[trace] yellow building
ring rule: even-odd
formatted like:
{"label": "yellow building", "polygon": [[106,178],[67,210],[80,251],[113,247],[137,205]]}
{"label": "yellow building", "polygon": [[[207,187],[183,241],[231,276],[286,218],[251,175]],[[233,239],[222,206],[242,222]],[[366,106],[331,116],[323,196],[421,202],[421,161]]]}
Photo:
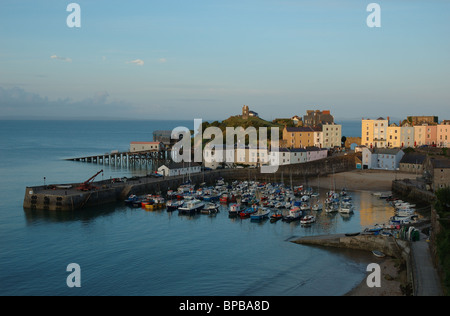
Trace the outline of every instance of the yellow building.
{"label": "yellow building", "polygon": [[310,127],[285,127],[283,131],[283,140],[287,143],[285,143],[288,148],[303,148],[307,147],[314,146],[315,142],[315,130]]}
{"label": "yellow building", "polygon": [[387,135],[387,131],[389,123],[389,116],[387,120],[381,117],[375,120],[367,119],[362,119],[362,131],[361,138],[362,136],[361,144],[369,148],[375,148],[373,147],[382,148],[386,148],[388,143]]}
{"label": "yellow building", "polygon": [[401,147],[401,143],[400,139],[401,135],[401,127],[394,123],[390,125],[389,125],[387,129],[387,147],[392,148],[399,148]]}

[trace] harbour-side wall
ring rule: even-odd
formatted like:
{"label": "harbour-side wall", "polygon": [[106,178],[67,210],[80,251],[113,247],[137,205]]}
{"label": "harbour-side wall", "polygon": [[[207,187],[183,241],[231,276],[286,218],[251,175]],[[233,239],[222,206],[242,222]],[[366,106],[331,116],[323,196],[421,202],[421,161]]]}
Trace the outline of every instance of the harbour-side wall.
{"label": "harbour-side wall", "polygon": [[394,180],[392,183],[392,192],[403,197],[409,201],[411,201],[428,204],[432,203],[436,200],[436,196],[431,192],[421,189],[413,182],[408,181],[404,180]]}

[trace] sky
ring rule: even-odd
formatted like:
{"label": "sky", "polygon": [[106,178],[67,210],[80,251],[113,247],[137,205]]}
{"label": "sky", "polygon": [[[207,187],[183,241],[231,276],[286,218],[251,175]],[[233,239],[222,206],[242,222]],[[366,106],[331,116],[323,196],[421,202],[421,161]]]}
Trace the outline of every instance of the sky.
{"label": "sky", "polygon": [[411,115],[436,115],[441,119],[449,119],[450,81],[450,18],[450,1],[434,0],[425,1],[401,0],[376,1],[381,7],[381,27],[369,28],[366,22],[368,16],[367,7],[373,0],[167,0],[163,1],[143,0],[126,1],[102,0],[79,0],[81,27],[69,27],[66,21],[70,13],[65,10],[72,1],[56,0],[0,0],[0,118],[135,119],[161,120],[202,118],[206,120],[221,120],[240,113],[244,104],[267,120],[306,114],[306,110],[330,110],[337,120],[386,117],[404,118]]}

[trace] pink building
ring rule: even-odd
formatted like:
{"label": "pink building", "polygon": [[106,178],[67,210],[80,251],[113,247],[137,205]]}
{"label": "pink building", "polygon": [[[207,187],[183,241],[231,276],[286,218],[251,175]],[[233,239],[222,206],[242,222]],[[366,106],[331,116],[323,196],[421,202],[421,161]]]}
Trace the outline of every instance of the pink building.
{"label": "pink building", "polygon": [[436,143],[438,147],[446,147],[446,148],[450,147],[450,121],[443,121],[441,124],[437,125],[437,143]]}
{"label": "pink building", "polygon": [[432,146],[436,146],[437,142],[437,126],[435,125],[427,125],[425,131],[425,139],[426,145]]}

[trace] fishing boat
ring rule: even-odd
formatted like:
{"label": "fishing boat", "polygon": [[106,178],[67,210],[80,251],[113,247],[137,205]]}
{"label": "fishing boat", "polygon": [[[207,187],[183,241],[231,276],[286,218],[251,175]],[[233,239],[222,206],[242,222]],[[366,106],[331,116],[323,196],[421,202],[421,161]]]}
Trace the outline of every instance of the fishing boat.
{"label": "fishing boat", "polygon": [[230,207],[229,212],[229,216],[232,217],[237,216],[241,211],[241,205],[239,204],[232,204]]}
{"label": "fishing boat", "polygon": [[258,210],[259,209],[257,205],[255,204],[254,204],[250,207],[246,208],[246,209],[241,211],[239,214],[241,218],[247,218],[251,216],[249,215],[256,213]]}
{"label": "fishing boat", "polygon": [[295,207],[291,209],[290,208],[288,215],[286,215],[283,219],[283,221],[288,222],[296,221],[301,219],[302,213],[301,209],[299,207]]}
{"label": "fishing boat", "polygon": [[134,195],[130,195],[124,202],[129,205],[131,205],[133,202],[140,201],[139,197],[133,194]]}
{"label": "fishing boat", "polygon": [[220,198],[220,200],[219,198],[220,203],[227,204],[228,202],[229,197],[228,196],[227,194],[223,194]]}
{"label": "fishing boat", "polygon": [[322,209],[322,205],[318,203],[316,203],[310,208],[314,211],[321,211]]}
{"label": "fishing boat", "polygon": [[194,214],[204,208],[205,204],[200,200],[196,199],[192,199],[185,202],[182,206],[178,208],[179,213],[184,214],[190,215]]}
{"label": "fishing boat", "polygon": [[275,222],[283,218],[283,216],[281,212],[277,211],[270,216],[270,220],[271,222]]}
{"label": "fishing boat", "polygon": [[168,212],[169,212],[173,211],[178,210],[179,207],[183,206],[184,202],[185,201],[181,201],[175,200],[177,201],[171,200],[166,203],[166,206]]}
{"label": "fishing boat", "polygon": [[215,203],[207,202],[204,207],[201,211],[202,214],[215,214],[219,212],[219,205]]}
{"label": "fishing boat", "polygon": [[270,211],[270,209],[264,208],[260,208],[258,211],[250,215],[251,220],[261,220],[265,218],[268,218]]}
{"label": "fishing boat", "polygon": [[306,224],[310,224],[315,222],[316,220],[315,216],[311,215],[307,215],[302,218],[301,217],[300,223],[304,225]]}

